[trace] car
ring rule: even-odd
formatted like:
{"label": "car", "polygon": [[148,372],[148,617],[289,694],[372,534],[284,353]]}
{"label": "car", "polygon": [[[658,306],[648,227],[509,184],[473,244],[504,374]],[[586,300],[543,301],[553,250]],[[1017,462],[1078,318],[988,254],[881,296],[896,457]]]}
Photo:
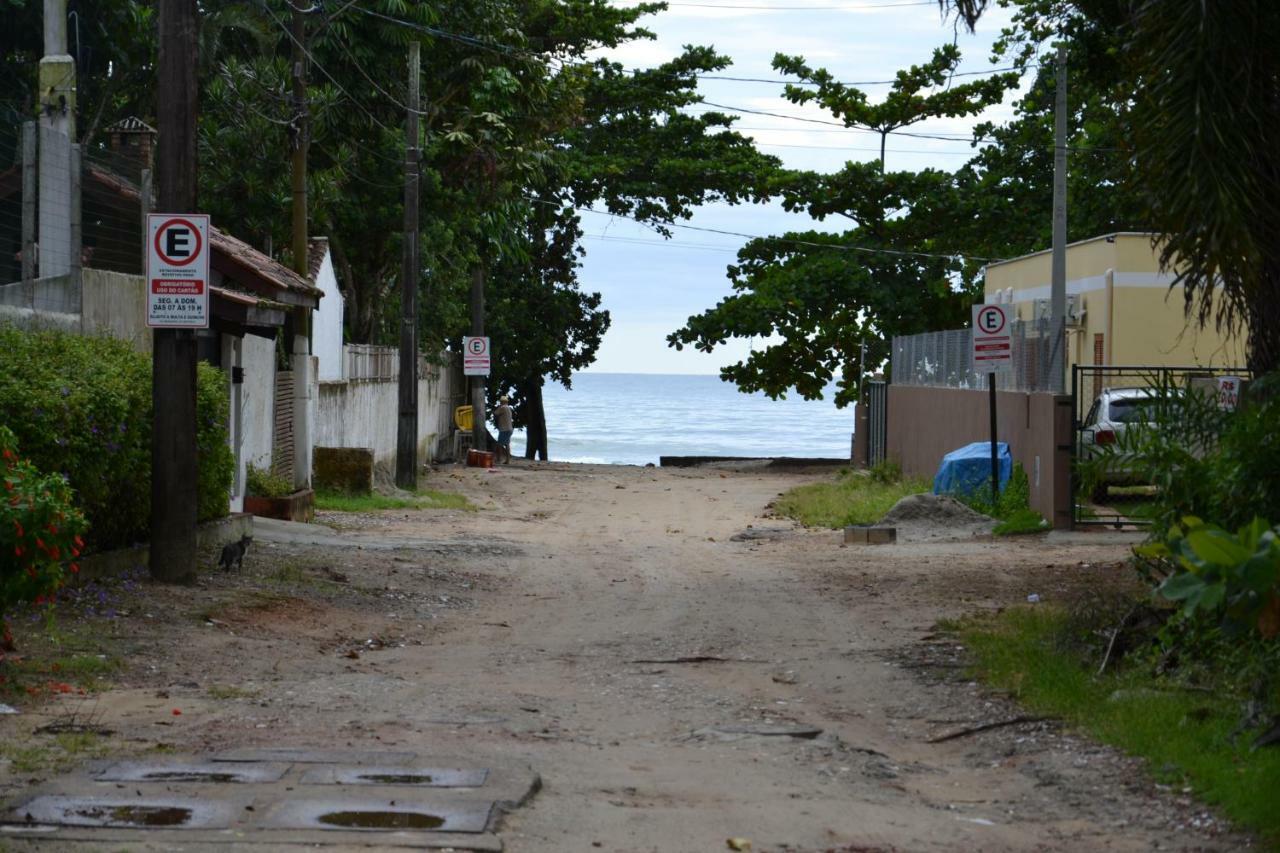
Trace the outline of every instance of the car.
{"label": "car", "polygon": [[1105,499],[1108,486],[1139,485],[1145,484],[1145,478],[1124,451],[1126,435],[1131,435],[1135,430],[1154,428],[1158,393],[1154,388],[1104,388],[1094,401],[1080,428],[1078,458],[1085,463],[1096,462],[1088,467],[1092,485],[1091,496],[1095,502]]}

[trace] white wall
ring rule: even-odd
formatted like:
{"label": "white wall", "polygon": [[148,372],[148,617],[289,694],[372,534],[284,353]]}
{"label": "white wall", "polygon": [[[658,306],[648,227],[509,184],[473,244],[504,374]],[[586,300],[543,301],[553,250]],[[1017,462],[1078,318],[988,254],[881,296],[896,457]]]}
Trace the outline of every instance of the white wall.
{"label": "white wall", "polygon": [[260,468],[269,468],[271,463],[274,422],[275,349],[276,341],[252,335],[244,335],[242,354],[244,373],[242,392],[243,456],[246,462]]}
{"label": "white wall", "polygon": [[320,382],[339,381],[344,378],[343,328],[344,314],[344,300],[339,288],[330,252],[326,252],[314,283],[325,293],[312,317],[312,352],[318,362],[318,378]]}
{"label": "white wall", "polygon": [[[396,452],[398,413],[398,381],[392,380],[320,382],[316,403],[316,419],[313,426],[313,445],[321,447],[368,447],[374,449],[375,463],[393,466]],[[440,367],[429,366],[420,373],[419,395],[418,455],[422,464],[437,458],[442,444],[451,440],[452,413],[455,394],[464,387],[458,369],[453,366]]]}

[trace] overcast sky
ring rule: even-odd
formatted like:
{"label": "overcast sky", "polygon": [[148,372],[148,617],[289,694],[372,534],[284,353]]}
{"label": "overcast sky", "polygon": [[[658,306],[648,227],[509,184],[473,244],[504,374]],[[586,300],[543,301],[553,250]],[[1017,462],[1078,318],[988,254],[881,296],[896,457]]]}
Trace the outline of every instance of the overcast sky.
{"label": "overcast sky", "polygon": [[[983,19],[976,34],[957,33],[949,20],[944,23],[933,0],[671,0],[669,9],[642,21],[658,38],[634,43],[607,54],[631,68],[651,67],[678,55],[685,44],[711,45],[734,61],[725,76],[780,79],[770,64],[775,52],[802,55],[811,67],[824,67],[842,82],[890,80],[898,70],[928,60],[934,48],[956,39],[963,53],[962,72],[992,69],[990,46],[1008,20],[1007,10],[995,9]],[[585,289],[601,292],[613,319],[592,372],[717,373],[720,366],[739,360],[748,350],[747,342],[732,342],[709,355],[689,350],[677,352],[666,345],[666,335],[731,292],[725,270],[747,239],[679,228],[669,241],[632,221],[582,212],[587,254],[580,278]],[[877,135],[764,115],[743,115],[735,127],[790,167],[834,172],[847,161],[873,160],[879,155]],[[839,222],[816,223],[772,205],[704,206],[688,224],[752,235],[778,234],[811,227],[844,230]],[[797,107],[782,99],[780,84],[701,80],[699,90],[706,100],[733,107],[830,120],[830,114],[814,106]],[[955,168],[973,154],[969,143],[890,136],[886,159],[890,169]],[[912,126],[912,130],[944,135],[967,134],[977,121],[1009,115],[1010,95],[1005,104],[976,119],[938,119]],[[888,85],[860,85],[873,101],[884,97]]]}

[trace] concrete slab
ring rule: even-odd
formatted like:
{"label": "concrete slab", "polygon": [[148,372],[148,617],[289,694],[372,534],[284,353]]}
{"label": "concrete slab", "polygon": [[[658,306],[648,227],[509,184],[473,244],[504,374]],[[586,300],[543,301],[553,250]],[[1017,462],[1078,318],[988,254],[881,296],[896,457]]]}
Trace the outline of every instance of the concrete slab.
{"label": "concrete slab", "polygon": [[301,782],[305,784],[328,785],[338,784],[353,785],[379,785],[421,787],[479,787],[485,784],[489,770],[481,768],[445,768],[433,766],[409,765],[363,766],[339,766],[323,765],[310,768],[302,775]]}
{"label": "concrete slab", "polygon": [[179,829],[223,829],[229,827],[246,804],[241,802],[168,796],[71,796],[47,795],[37,797],[9,813],[5,819],[13,823],[146,829],[152,828]]}
{"label": "concrete slab", "polygon": [[262,783],[279,781],[292,765],[285,763],[266,763],[262,762],[235,764],[211,761],[151,761],[147,762],[119,762],[108,767],[93,777],[97,781],[225,783]]}
{"label": "concrete slab", "polygon": [[317,849],[377,851],[421,850],[474,851],[478,853],[501,853],[504,848],[502,840],[491,832],[472,834],[394,831],[378,833],[315,830],[263,831],[251,834],[240,831],[216,830],[195,830],[189,831],[98,829],[34,825],[27,826],[0,826],[0,846],[7,840],[40,843],[45,850],[65,849],[75,844],[93,845],[87,848],[108,851],[127,850],[131,853],[171,853],[177,849],[187,853],[226,853],[230,850],[251,850],[255,853],[294,853]]}
{"label": "concrete slab", "polygon": [[897,539],[897,529],[892,527],[851,525],[844,528],[844,543],[849,544],[894,544]]}

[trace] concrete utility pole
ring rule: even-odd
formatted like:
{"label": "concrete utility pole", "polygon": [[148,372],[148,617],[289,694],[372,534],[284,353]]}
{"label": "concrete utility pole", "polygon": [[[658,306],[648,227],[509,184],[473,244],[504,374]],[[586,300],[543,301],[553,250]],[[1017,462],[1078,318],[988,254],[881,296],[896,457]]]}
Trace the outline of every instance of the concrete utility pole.
{"label": "concrete utility pole", "polygon": [[43,0],[43,18],[44,54],[40,61],[38,78],[40,114],[39,151],[39,278],[67,275],[71,271],[71,165],[70,146],[75,136],[76,80],[74,59],[67,53],[66,0]]}
{"label": "concrete utility pole", "polygon": [[[156,328],[153,332],[153,413],[150,572],[156,581],[192,583],[196,575],[197,464],[196,452],[196,339],[193,330]],[[158,178],[160,211],[167,213],[193,213],[197,211],[197,148],[196,144],[198,28],[197,0],[160,0],[158,11],[157,111],[159,120]]]}
{"label": "concrete utility pole", "polygon": [[418,245],[419,233],[419,113],[420,42],[412,42],[409,46],[408,109],[406,121],[406,143],[404,189],[404,222],[401,293],[401,318],[399,377],[399,409],[396,463],[396,484],[403,489],[415,489],[417,483],[418,367],[418,339],[417,292],[420,278]]}
{"label": "concrete utility pole", "polygon": [[1060,394],[1065,392],[1065,352],[1067,204],[1067,63],[1065,46],[1060,45],[1057,52],[1056,67],[1055,139],[1054,158],[1051,291],[1050,298],[1050,355],[1049,364],[1050,390]]}
{"label": "concrete utility pole", "polygon": [[[480,263],[473,268],[469,299],[471,318],[470,336],[477,337],[484,337],[485,292],[485,271]],[[473,447],[477,450],[487,450],[487,432],[485,424],[485,376],[471,376],[471,404],[473,408]]]}
{"label": "concrete utility pole", "polygon": [[[309,249],[307,175],[309,148],[309,111],[306,80],[307,40],[305,16],[311,11],[292,4],[291,26],[292,94],[294,105],[291,160],[292,218],[291,250],[294,270],[304,279],[309,279]],[[312,377],[311,334],[311,312],[305,308],[294,312],[293,340],[290,361],[294,384],[293,392],[294,444],[293,459],[294,487],[299,490],[310,487],[312,455],[310,419]]]}

